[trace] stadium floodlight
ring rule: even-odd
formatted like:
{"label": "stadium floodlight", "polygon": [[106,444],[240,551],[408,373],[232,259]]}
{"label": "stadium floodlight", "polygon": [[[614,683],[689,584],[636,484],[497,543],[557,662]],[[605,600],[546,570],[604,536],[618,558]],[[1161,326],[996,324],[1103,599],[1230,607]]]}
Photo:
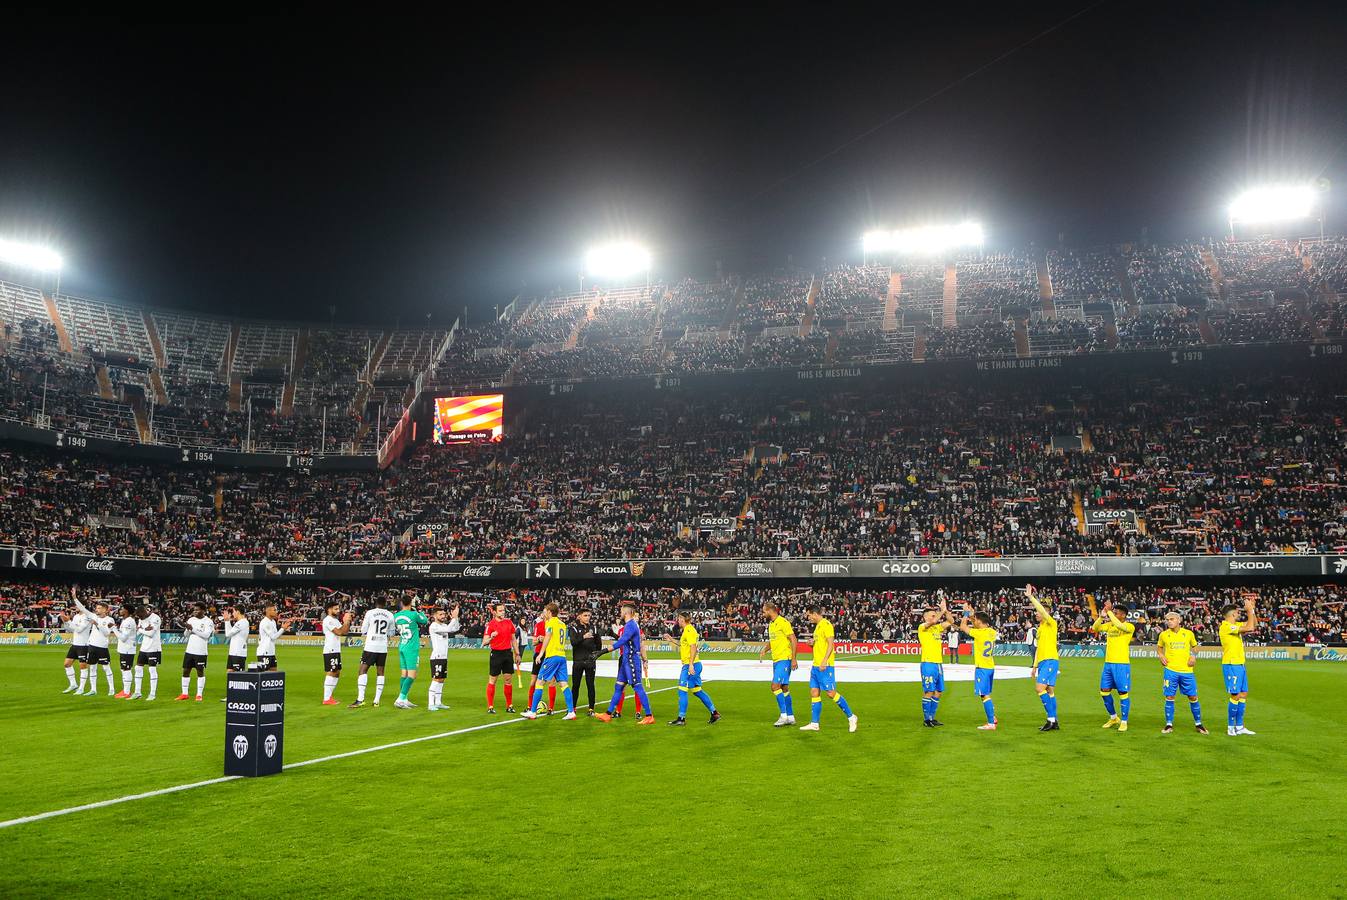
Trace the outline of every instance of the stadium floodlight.
{"label": "stadium floodlight", "polygon": [[879,230],[865,233],[862,240],[865,256],[893,253],[905,255],[934,255],[956,248],[981,246],[984,241],[984,230],[979,222],[966,221],[960,224],[923,226],[889,231]]}
{"label": "stadium floodlight", "polygon": [[587,275],[600,279],[619,279],[650,271],[652,258],[648,249],[634,242],[622,241],[598,246],[589,250],[585,257],[585,267]]}
{"label": "stadium floodlight", "polygon": [[1305,220],[1313,215],[1316,203],[1317,192],[1311,185],[1271,185],[1247,190],[1236,197],[1229,205],[1229,217],[1232,222],[1269,223]]}
{"label": "stadium floodlight", "polygon": [[43,272],[60,270],[63,266],[62,257],[56,251],[44,246],[0,239],[0,263],[6,264]]}

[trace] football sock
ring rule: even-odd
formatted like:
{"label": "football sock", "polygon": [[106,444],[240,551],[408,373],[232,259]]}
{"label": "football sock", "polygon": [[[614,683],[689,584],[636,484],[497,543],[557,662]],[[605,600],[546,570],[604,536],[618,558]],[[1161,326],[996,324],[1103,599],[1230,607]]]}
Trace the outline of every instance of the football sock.
{"label": "football sock", "polygon": [[335,688],[338,682],[337,676],[327,675],[324,681],[324,702],[332,698]]}
{"label": "football sock", "polygon": [[846,700],[842,695],[837,694],[833,699],[843,714],[849,718],[853,713]]}
{"label": "football sock", "polygon": [[530,699],[529,710],[536,710],[541,696],[541,688],[535,687],[533,691],[530,694]]}
{"label": "football sock", "polygon": [[991,698],[986,698],[983,702],[984,711],[989,724],[994,724],[995,722],[994,704]]}
{"label": "football sock", "polygon": [[204,693],[206,681],[206,677],[204,673],[200,673],[197,678],[197,696],[202,696]]}
{"label": "football sock", "polygon": [[157,692],[158,674],[157,667],[151,667],[149,672],[150,682],[149,696],[154,697]]}
{"label": "football sock", "polygon": [[774,689],[773,694],[777,702],[779,711],[782,716],[786,715],[786,702],[785,695],[778,689]]}
{"label": "football sock", "polygon": [[1195,725],[1202,725],[1202,716],[1200,702],[1196,701],[1190,701],[1190,707]]}
{"label": "football sock", "polygon": [[1228,702],[1227,709],[1227,723],[1228,727],[1236,727],[1238,723],[1238,702],[1233,700]]}
{"label": "football sock", "polygon": [[511,682],[507,681],[504,686],[504,693],[507,706],[513,706],[513,686]]}
{"label": "football sock", "polygon": [[128,669],[126,670],[122,670],[122,692],[127,693],[131,693],[132,671]]}
{"label": "football sock", "polygon": [[495,684],[488,683],[486,690],[486,698],[488,707],[494,707],[495,691]]}
{"label": "football sock", "polygon": [[678,718],[685,718],[688,706],[688,689],[680,686],[678,700]]}
{"label": "football sock", "polygon": [[368,674],[360,674],[357,678],[357,702],[364,702],[368,680]]}
{"label": "football sock", "polygon": [[625,685],[616,684],[613,695],[608,707],[608,714],[611,715],[621,711],[624,689]]}
{"label": "football sock", "polygon": [[88,677],[88,669],[81,669],[78,684],[78,689],[81,693],[84,691],[87,685]]}
{"label": "football sock", "polygon": [[1110,718],[1116,718],[1117,715],[1114,698],[1112,693],[1106,693],[1101,695],[1104,706]]}
{"label": "football sock", "polygon": [[189,693],[190,687],[190,675],[184,675],[181,680],[181,694],[186,695]]}
{"label": "football sock", "polygon": [[143,667],[138,665],[134,669],[134,680],[133,685],[134,693],[140,693],[143,676]]}
{"label": "football sock", "polygon": [[557,688],[555,684],[549,686],[548,691],[548,709],[555,709]]}
{"label": "football sock", "polygon": [[573,693],[568,684],[563,690],[563,700],[569,713],[574,711],[574,700]]}
{"label": "football sock", "polygon": [[1048,716],[1051,721],[1056,721],[1058,708],[1056,694],[1048,694]]}
{"label": "football sock", "polygon": [[786,715],[792,717],[794,716],[793,705],[793,699],[790,690],[786,689],[782,691],[785,698]]}
{"label": "football sock", "polygon": [[1165,721],[1166,725],[1172,725],[1175,711],[1175,701],[1167,699],[1165,702],[1164,707]]}
{"label": "football sock", "polygon": [[1247,702],[1245,699],[1240,699],[1236,704],[1238,708],[1237,713],[1237,727],[1243,727],[1245,722],[1245,717]]}
{"label": "football sock", "polygon": [[75,688],[77,685],[77,680],[72,667],[67,667],[65,670],[70,688]]}
{"label": "football sock", "polygon": [[703,704],[709,712],[715,712],[715,707],[713,702],[707,693],[701,688],[695,688],[692,692]]}
{"label": "football sock", "polygon": [[1048,718],[1052,718],[1051,705],[1051,696],[1045,692],[1039,695],[1040,699],[1045,711],[1045,714]]}
{"label": "football sock", "polygon": [[653,710],[649,702],[647,692],[643,685],[635,685],[634,691],[638,705],[638,716],[643,709],[646,715],[653,715]]}
{"label": "football sock", "polygon": [[1130,696],[1126,694],[1122,694],[1120,697],[1120,712],[1122,721],[1128,721],[1130,710]]}
{"label": "football sock", "polygon": [[386,677],[382,675],[378,675],[376,678],[376,685],[374,697],[373,699],[376,704],[380,702],[385,685]]}
{"label": "football sock", "polygon": [[820,722],[822,705],[821,699],[813,699],[811,702],[811,721],[816,724]]}

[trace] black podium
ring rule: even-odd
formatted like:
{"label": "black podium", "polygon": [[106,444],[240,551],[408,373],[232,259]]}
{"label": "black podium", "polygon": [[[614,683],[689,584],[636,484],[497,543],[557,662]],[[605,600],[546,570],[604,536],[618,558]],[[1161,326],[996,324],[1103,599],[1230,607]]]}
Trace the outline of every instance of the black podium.
{"label": "black podium", "polygon": [[224,759],[224,774],[254,777],[280,773],[283,767],[283,729],[285,698],[285,672],[230,672],[227,676],[226,721]]}

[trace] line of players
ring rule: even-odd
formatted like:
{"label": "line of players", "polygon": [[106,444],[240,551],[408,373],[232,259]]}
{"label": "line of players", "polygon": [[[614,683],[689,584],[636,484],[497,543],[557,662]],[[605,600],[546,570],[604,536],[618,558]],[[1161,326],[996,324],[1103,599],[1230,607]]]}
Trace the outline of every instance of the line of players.
{"label": "line of players", "polygon": [[[587,679],[591,714],[605,722],[620,716],[628,685],[636,695],[638,725],[655,722],[643,683],[648,679],[648,664],[635,604],[621,605],[623,624],[614,644],[606,649],[588,611],[578,614],[576,636],[558,616],[557,604],[547,606],[537,623],[527,719],[555,708],[555,691],[561,690],[569,719],[577,718],[570,682]],[[162,652],[159,616],[148,606],[137,615],[126,605],[118,624],[101,600],[89,611],[71,590],[77,614],[61,616],[73,638],[65,663],[69,693],[88,696],[97,692],[97,666],[104,666],[110,697],[141,699],[142,670],[149,670],[148,701],[155,698]],[[450,637],[459,631],[458,606],[423,615],[413,595],[403,597],[395,615],[379,597],[362,622],[363,645],[353,709],[365,705],[369,668],[377,670],[373,706],[381,703],[390,635],[399,634],[400,690],[395,707],[415,708],[408,696],[419,668],[420,628],[428,627],[432,676],[427,709],[442,710]],[[945,630],[956,629],[968,635],[973,645],[975,691],[987,717],[978,730],[997,730],[993,697],[996,633],[987,616],[970,608],[957,624],[942,591],[938,608],[927,609],[918,628],[921,664],[923,727],[941,727],[936,714],[944,689],[943,656]],[[1128,731],[1131,681],[1130,648],[1135,632],[1125,605],[1106,602],[1090,628],[1107,642],[1099,692],[1109,718],[1102,727]],[[1197,733],[1205,734],[1194,669],[1198,640],[1177,611],[1170,611],[1157,643],[1162,668],[1166,734],[1172,733],[1177,696],[1187,697]],[[1242,622],[1239,607],[1226,606],[1220,628],[1223,675],[1228,694],[1227,735],[1254,735],[1245,725],[1248,686],[1243,636],[1258,626],[1254,599],[1247,598]],[[1061,667],[1057,647],[1058,624],[1049,598],[1039,597],[1031,585],[1023,589],[1038,621],[1038,640],[1032,674],[1046,717],[1040,731],[1060,730],[1055,689]],[[809,606],[806,615],[814,627],[811,675],[811,721],[800,730],[819,731],[823,694],[834,700],[855,732],[859,720],[836,688],[834,630],[818,606]],[[790,674],[798,668],[796,633],[775,604],[767,603],[768,639],[758,657],[772,653],[772,689],[779,711],[776,728],[795,724]],[[481,643],[490,650],[486,711],[493,714],[497,678],[505,674],[506,712],[514,712],[510,680],[520,660],[515,630],[503,604],[496,604]],[[686,613],[677,614],[680,662],[679,715],[669,725],[685,725],[689,695],[697,697],[710,712],[712,725],[721,717],[703,686],[698,647],[700,637]],[[180,701],[189,699],[190,673],[197,672],[196,701],[203,700],[208,645],[216,627],[198,603],[186,625]],[[353,617],[335,597],[328,605],[322,625],[325,675],[323,705],[332,705],[342,669],[341,647]],[[226,606],[221,622],[229,647],[227,666],[232,672],[245,670],[250,623],[241,610]],[[279,620],[276,605],[268,605],[259,624],[256,670],[276,670],[276,640],[293,623]],[[598,657],[616,652],[619,660],[614,695],[604,713],[594,713],[594,664]],[[115,694],[109,648],[115,635],[123,688]],[[566,643],[576,648],[576,664],[570,679],[566,675]],[[545,708],[540,697],[545,687],[551,695]]]}
{"label": "line of players", "polygon": [[[974,655],[974,689],[983,704],[986,722],[977,728],[993,732],[998,726],[992,696],[995,667],[993,648],[998,636],[986,615],[968,609],[957,626],[941,591],[939,607],[926,610],[918,630],[921,658],[923,725],[930,728],[943,725],[935,716],[944,689],[942,633],[954,627],[970,637]],[[1131,678],[1130,647],[1135,634],[1135,625],[1127,621],[1128,606],[1106,602],[1091,625],[1092,631],[1105,637],[1105,663],[1101,674],[1100,693],[1108,718],[1102,727],[1127,732],[1129,725]],[[1209,734],[1202,718],[1194,668],[1199,641],[1192,631],[1184,627],[1181,613],[1172,610],[1164,616],[1166,626],[1156,642],[1161,665],[1165,720],[1161,734],[1172,734],[1177,696],[1187,697],[1197,734]],[[1248,685],[1243,637],[1258,627],[1255,601],[1246,597],[1241,622],[1239,606],[1225,606],[1219,632],[1222,649],[1222,672],[1229,699],[1227,709],[1227,736],[1254,735],[1245,725]],[[1039,634],[1032,673],[1046,716],[1040,732],[1061,730],[1057,710],[1056,686],[1061,665],[1057,645],[1058,622],[1051,612],[1051,599],[1038,596],[1031,584],[1023,589],[1038,621]]]}

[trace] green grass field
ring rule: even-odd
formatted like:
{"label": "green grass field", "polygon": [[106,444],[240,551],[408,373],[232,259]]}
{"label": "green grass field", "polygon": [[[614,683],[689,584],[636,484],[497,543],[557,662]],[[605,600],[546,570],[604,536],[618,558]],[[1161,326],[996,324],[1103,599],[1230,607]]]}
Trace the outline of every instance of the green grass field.
{"label": "green grass field", "polygon": [[[1332,663],[1251,663],[1248,724],[1258,736],[1228,739],[1218,667],[1203,663],[1198,672],[1210,737],[1195,735],[1182,699],[1173,736],[1163,736],[1158,662],[1136,662],[1131,732],[1102,731],[1098,661],[1066,660],[1059,690],[1063,731],[1041,735],[1042,710],[1028,680],[1006,680],[997,685],[998,733],[977,732],[982,712],[969,683],[953,683],[940,708],[944,729],[921,728],[918,684],[840,685],[862,720],[855,735],[829,702],[819,735],[770,727],[777,710],[765,684],[707,683],[726,719],[712,728],[694,701],[687,729],[669,729],[677,692],[653,697],[659,726],[490,718],[483,712],[484,655],[468,650],[452,656],[445,712],[395,710],[396,677],[378,710],[322,707],[318,648],[281,648],[288,676],[286,758],[289,763],[497,721],[509,724],[295,769],[269,779],[237,780],[0,829],[0,896],[415,896],[435,894],[490,896],[933,896],[1343,896],[1347,891],[1341,848],[1344,832],[1347,667]],[[179,647],[169,650],[155,704],[61,696],[63,648],[0,648],[0,821],[207,779],[222,773],[224,648],[213,648],[206,703],[176,703]],[[339,698],[353,699],[356,651],[350,650]],[[799,685],[796,711],[807,719],[807,691]],[[425,706],[425,673],[412,698]]]}

